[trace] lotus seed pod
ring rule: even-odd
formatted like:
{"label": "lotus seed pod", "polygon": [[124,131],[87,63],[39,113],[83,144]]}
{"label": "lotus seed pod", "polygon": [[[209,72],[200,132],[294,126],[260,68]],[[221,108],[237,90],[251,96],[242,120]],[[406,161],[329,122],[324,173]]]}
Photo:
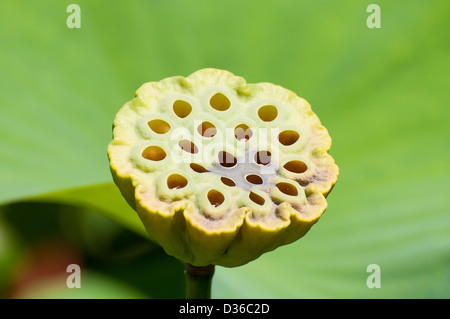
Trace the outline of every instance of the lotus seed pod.
{"label": "lotus seed pod", "polygon": [[166,253],[194,266],[215,265],[233,267],[245,264],[282,245],[291,243],[305,235],[326,209],[327,203],[325,198],[337,180],[338,168],[330,154],[331,138],[307,102],[291,91],[270,83],[247,84],[245,80],[224,70],[202,69],[186,77],[177,76],[143,84],[136,92],[136,97],[124,105],[115,116],[112,142],[108,146],[110,166],[114,181],[129,204],[136,210],[150,237],[164,248]]}

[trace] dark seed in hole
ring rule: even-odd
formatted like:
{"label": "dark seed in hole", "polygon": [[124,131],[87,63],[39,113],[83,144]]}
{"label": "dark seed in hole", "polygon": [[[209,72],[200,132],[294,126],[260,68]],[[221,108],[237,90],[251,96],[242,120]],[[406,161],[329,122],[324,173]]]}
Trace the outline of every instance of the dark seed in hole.
{"label": "dark seed in hole", "polygon": [[198,149],[193,142],[192,142],[188,140],[181,140],[178,144],[182,150],[183,150],[189,153],[194,153],[192,154],[198,153]]}
{"label": "dark seed in hole", "polygon": [[183,176],[179,174],[173,174],[169,176],[167,180],[167,184],[169,189],[179,189],[185,187],[188,183],[187,179]]}
{"label": "dark seed in hole", "polygon": [[242,140],[246,141],[250,139],[252,137],[253,133],[249,127],[245,124],[241,124],[237,126],[236,125],[234,132],[235,136],[237,140]]}
{"label": "dark seed in hole", "polygon": [[258,184],[263,184],[263,179],[258,175],[254,174],[250,174],[245,177],[248,182],[253,184],[260,185]]}
{"label": "dark seed in hole", "polygon": [[155,119],[148,122],[149,127],[156,133],[159,134],[163,134],[167,133],[170,129],[171,128],[169,124],[165,121],[160,119]]}
{"label": "dark seed in hole", "polygon": [[293,185],[289,183],[285,182],[279,182],[281,183],[277,183],[276,186],[281,192],[287,195],[293,196],[297,196],[298,195],[298,191],[296,187]]}
{"label": "dark seed in hole", "polygon": [[221,93],[216,93],[215,95],[211,97],[210,102],[211,107],[219,111],[224,111],[228,109],[231,105],[231,103],[229,99],[224,95]]}
{"label": "dark seed in hole", "polygon": [[271,105],[266,105],[259,108],[258,113],[259,118],[263,121],[266,122],[270,122],[274,120],[277,117],[278,113],[277,109],[275,106]]}
{"label": "dark seed in hole", "polygon": [[224,167],[229,168],[234,166],[237,164],[237,160],[233,155],[229,153],[224,151],[220,151],[218,154],[218,156],[219,164]]}
{"label": "dark seed in hole", "polygon": [[224,195],[220,192],[216,190],[213,189],[209,191],[207,195],[209,201],[212,206],[217,207],[221,205],[224,201],[225,200]]}
{"label": "dark seed in hole", "polygon": [[307,169],[307,165],[303,162],[298,160],[294,160],[286,163],[283,167],[287,170],[294,173],[302,173],[306,171]]}
{"label": "dark seed in hole", "polygon": [[173,109],[175,113],[178,117],[183,118],[187,117],[191,112],[192,111],[192,107],[188,102],[181,100],[176,100],[173,105]]}
{"label": "dark seed in hole", "polygon": [[231,179],[226,177],[221,177],[221,181],[226,185],[232,187],[236,186],[235,182]]}
{"label": "dark seed in hole", "polygon": [[249,196],[250,200],[251,200],[257,204],[262,206],[263,204],[264,206],[265,200],[265,199],[259,195],[253,192],[250,192]]}
{"label": "dark seed in hole", "polygon": [[279,134],[278,139],[282,145],[283,144],[284,146],[288,146],[293,144],[298,140],[300,136],[299,136],[298,132],[291,130],[287,130],[283,131]]}
{"label": "dark seed in hole", "polygon": [[142,154],[143,157],[149,160],[155,161],[159,161],[163,160],[166,156],[166,154],[164,150],[161,147],[157,146],[150,146],[146,148],[145,148]]}
{"label": "dark seed in hole", "polygon": [[270,163],[271,159],[271,153],[268,151],[259,151],[255,154],[254,161],[259,165],[267,165]]}
{"label": "dark seed in hole", "polygon": [[217,134],[217,130],[215,126],[212,123],[208,122],[203,122],[198,126],[197,130],[201,136],[202,135],[204,137],[212,137],[216,135]]}
{"label": "dark seed in hole", "polygon": [[208,170],[202,166],[198,164],[194,163],[191,163],[190,166],[190,168],[194,171],[198,173],[203,173],[208,172]]}

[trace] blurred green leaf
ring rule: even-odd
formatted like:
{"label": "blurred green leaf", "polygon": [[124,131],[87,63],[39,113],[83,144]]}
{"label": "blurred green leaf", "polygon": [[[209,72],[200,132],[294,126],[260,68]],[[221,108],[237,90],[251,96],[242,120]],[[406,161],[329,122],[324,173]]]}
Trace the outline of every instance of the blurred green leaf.
{"label": "blurred green leaf", "polygon": [[[332,154],[341,169],[339,181],[329,198],[328,211],[306,237],[291,245],[280,248],[243,267],[217,270],[213,286],[213,297],[272,297],[299,298],[303,297],[446,298],[450,297],[450,204],[447,193],[450,188],[449,110],[450,56],[450,3],[444,0],[426,1],[377,1],[381,8],[382,29],[367,29],[366,22],[368,1],[236,1],[151,1],[137,0],[124,2],[78,1],[82,11],[82,29],[69,29],[65,26],[67,1],[21,1],[3,3],[0,12],[0,88],[0,150],[0,204],[36,196],[44,200],[89,206],[143,235],[143,230],[135,214],[126,205],[111,182],[106,155],[114,115],[142,83],[174,75],[185,75],[204,67],[224,68],[253,82],[268,81],[287,87],[308,100],[333,138]],[[382,273],[380,290],[366,287],[367,266],[373,263],[380,264]]]}
{"label": "blurred green leaf", "polygon": [[82,280],[81,287],[69,289],[66,284],[66,277],[60,277],[36,283],[16,297],[22,299],[141,299],[149,297],[125,283],[120,282],[102,274],[91,271],[84,271],[82,274]]}
{"label": "blurred green leaf", "polygon": [[79,206],[83,206],[89,208],[94,209],[98,212],[129,229],[147,238],[147,233],[137,214],[126,202],[122,197],[119,190],[114,183],[109,183],[105,184],[95,185],[60,191],[39,196],[28,198],[29,201],[46,202]]}
{"label": "blurred green leaf", "polygon": [[[14,268],[16,264],[19,257],[23,250],[23,246],[18,237],[4,220],[2,215],[0,214],[0,298],[3,298],[5,293],[6,293],[5,289],[9,283],[11,277],[14,272]],[[0,213],[4,211],[0,208]]]}
{"label": "blurred green leaf", "polygon": [[[101,273],[101,277],[108,282],[122,283],[130,289],[150,298],[182,298],[184,294],[184,265],[176,259],[165,254],[163,249],[138,233],[131,231],[101,214],[94,208],[44,202],[26,201],[0,207],[0,296],[11,297],[28,298],[31,290],[31,296],[36,297],[42,292],[42,298],[92,298],[97,291],[97,298],[114,298],[116,291],[111,291],[112,295],[92,286],[91,279],[97,280],[97,276],[84,276],[85,273]],[[81,265],[82,282],[89,281],[86,291],[71,291],[65,285],[66,267],[73,263]],[[118,298],[137,298],[127,294],[115,296]]]}

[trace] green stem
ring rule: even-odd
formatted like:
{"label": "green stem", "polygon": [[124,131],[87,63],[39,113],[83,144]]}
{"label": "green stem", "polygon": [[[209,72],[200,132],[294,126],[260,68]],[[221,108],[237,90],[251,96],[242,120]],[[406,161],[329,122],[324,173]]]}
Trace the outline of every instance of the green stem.
{"label": "green stem", "polygon": [[186,299],[211,299],[211,285],[215,267],[214,265],[203,266],[199,267],[186,263]]}

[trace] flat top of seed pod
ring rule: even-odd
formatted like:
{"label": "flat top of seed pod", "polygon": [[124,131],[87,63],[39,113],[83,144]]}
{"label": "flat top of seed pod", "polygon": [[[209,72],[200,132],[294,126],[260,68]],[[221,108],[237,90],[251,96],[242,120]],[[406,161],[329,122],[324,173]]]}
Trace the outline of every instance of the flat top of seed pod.
{"label": "flat top of seed pod", "polygon": [[[148,219],[155,223],[155,216],[173,221],[175,214],[182,211],[182,217],[198,231],[204,234],[236,233],[243,224],[255,225],[266,230],[277,231],[292,225],[292,218],[312,224],[320,217],[327,205],[325,198],[337,180],[338,169],[328,151],[331,145],[331,138],[307,102],[291,91],[270,83],[247,84],[245,80],[227,71],[215,69],[202,69],[187,77],[175,76],[156,82],[145,83],[136,91],[136,97],[121,108],[114,121],[113,140],[108,147],[111,169],[116,183],[129,203],[138,211],[142,220]],[[148,231],[160,242],[164,241],[156,232],[155,227],[146,225]],[[280,240],[279,246],[293,239]],[[196,255],[192,252],[182,252],[186,255]]]}

